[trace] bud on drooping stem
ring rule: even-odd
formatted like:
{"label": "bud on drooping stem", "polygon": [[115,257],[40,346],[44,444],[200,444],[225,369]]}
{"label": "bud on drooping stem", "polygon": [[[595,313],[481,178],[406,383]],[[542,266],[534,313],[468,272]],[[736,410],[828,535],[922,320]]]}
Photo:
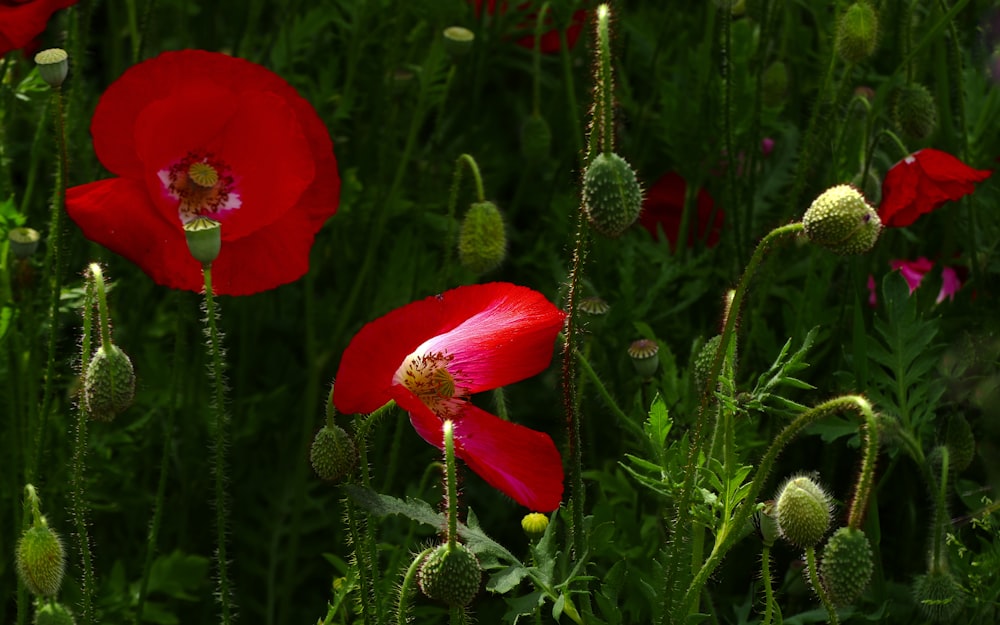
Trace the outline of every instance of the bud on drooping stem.
{"label": "bud on drooping stem", "polygon": [[870,543],[862,530],[843,526],[833,534],[824,547],[819,568],[821,582],[834,603],[838,605],[847,605],[852,603],[866,588],[874,570],[874,561]]}
{"label": "bud on drooping stem", "polygon": [[789,478],[780,488],[776,498],[775,511],[782,537],[792,544],[800,548],[813,547],[821,540],[828,530],[831,522],[831,498],[822,487],[809,477],[801,475]]}
{"label": "bud on drooping stem", "polygon": [[937,122],[937,109],[933,97],[926,87],[916,82],[899,88],[894,94],[893,120],[898,130],[911,139],[918,140],[926,139],[934,132]]}
{"label": "bud on drooping stem", "polygon": [[131,406],[134,398],[135,386],[135,374],[130,358],[112,341],[110,328],[111,322],[102,270],[98,264],[92,263],[88,269],[89,288],[93,288],[96,292],[99,315],[98,322],[100,328],[101,344],[91,358],[83,375],[83,399],[89,417],[94,420],[108,422]]}
{"label": "bud on drooping stem", "polygon": [[46,518],[40,514],[40,502],[33,486],[28,484],[25,488],[27,502],[31,508],[32,525],[26,529],[18,540],[15,551],[16,568],[18,575],[30,592],[39,597],[53,598],[58,594],[65,572],[65,554],[60,537],[49,527]]}
{"label": "bud on drooping stem", "polygon": [[849,6],[841,17],[837,29],[835,46],[837,54],[844,60],[850,63],[858,63],[871,56],[877,46],[878,32],[878,18],[874,7],[866,0],[860,0]]}
{"label": "bud on drooping stem", "polygon": [[460,261],[464,267],[478,274],[485,273],[498,267],[503,261],[506,255],[506,235],[502,216],[494,203],[486,201],[473,203],[464,217],[460,230],[458,248]]}
{"label": "bud on drooping stem", "polygon": [[882,229],[882,225],[878,214],[857,189],[849,185],[838,185],[827,190],[816,199],[805,213],[802,223],[806,235],[809,240],[841,255],[861,254],[871,250],[877,240]]}

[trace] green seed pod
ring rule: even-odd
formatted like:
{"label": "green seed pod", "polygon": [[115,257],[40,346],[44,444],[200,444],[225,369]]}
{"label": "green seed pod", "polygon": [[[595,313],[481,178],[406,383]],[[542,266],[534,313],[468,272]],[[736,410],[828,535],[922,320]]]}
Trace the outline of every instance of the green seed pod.
{"label": "green seed pod", "polygon": [[877,46],[878,32],[878,17],[874,8],[866,0],[862,0],[850,6],[841,17],[836,34],[835,48],[838,55],[844,60],[850,63],[858,63],[871,56]]}
{"label": "green seed pod", "polygon": [[36,610],[33,623],[36,625],[76,625],[76,621],[69,609],[59,603],[45,603]]}
{"label": "green seed pod", "polygon": [[616,238],[637,220],[642,206],[642,191],[633,168],[621,157],[613,153],[600,153],[585,170],[583,185],[584,206],[589,222],[595,230],[609,237]]}
{"label": "green seed pod", "polygon": [[418,570],[418,583],[423,593],[428,597],[454,607],[460,607],[468,605],[478,592],[482,577],[480,565],[475,555],[463,546],[457,543],[453,549],[447,544],[440,545],[425,557]]}
{"label": "green seed pod", "polygon": [[40,239],[40,235],[38,231],[32,228],[24,227],[17,227],[10,230],[8,234],[9,247],[14,256],[19,259],[26,259],[33,255],[39,244]]}
{"label": "green seed pod", "polygon": [[822,584],[836,605],[849,605],[867,588],[874,569],[874,561],[870,544],[864,532],[859,529],[842,527],[833,534],[824,547],[819,566],[819,573]]}
{"label": "green seed pod", "polygon": [[506,237],[503,219],[496,205],[491,202],[478,202],[471,205],[461,225],[458,248],[460,261],[463,266],[478,274],[485,273],[498,267],[503,261],[506,255]]}
{"label": "green seed pod", "polygon": [[110,422],[119,414],[123,412],[133,403],[135,385],[135,376],[131,361],[127,355],[113,343],[107,350],[103,344],[95,353],[87,369],[84,379],[84,397],[89,417],[96,421]]}
{"label": "green seed pod", "polygon": [[925,86],[917,83],[913,83],[899,88],[895,93],[893,111],[893,120],[898,129],[906,136],[915,140],[921,140],[927,138],[934,132],[937,122],[937,111],[935,102],[931,94]]}
{"label": "green seed pod", "polygon": [[34,60],[36,64],[40,75],[47,84],[54,89],[61,87],[68,74],[68,55],[65,50],[58,48],[50,48],[39,52],[35,55]]}
{"label": "green seed pod", "polygon": [[204,265],[210,265],[218,256],[221,250],[221,223],[204,217],[198,217],[184,225],[185,235],[190,253],[196,260]]}
{"label": "green seed pod", "polygon": [[655,373],[659,364],[659,358],[658,356],[659,346],[655,341],[647,339],[634,340],[626,350],[639,376],[643,378],[651,378]]}
{"label": "green seed pod", "polygon": [[831,522],[831,499],[824,489],[809,477],[799,475],[788,479],[780,489],[776,498],[775,509],[776,516],[782,537],[790,543],[801,548],[812,547],[819,543],[828,530]]}
{"label": "green seed pod", "polygon": [[841,255],[861,254],[871,250],[877,240],[882,229],[882,225],[878,214],[857,189],[850,185],[838,185],[829,189],[816,198],[804,215],[802,222],[806,236],[811,241]]}
{"label": "green seed pod", "polygon": [[18,574],[30,592],[41,597],[55,597],[59,591],[65,571],[65,554],[60,538],[43,520],[41,524],[34,525],[26,530],[18,541],[16,549],[16,565]]}
{"label": "green seed pod", "polygon": [[545,162],[549,159],[551,148],[552,134],[548,123],[543,117],[537,114],[531,114],[524,122],[521,129],[521,141],[522,155],[529,164],[537,165]]}
{"label": "green seed pod", "polygon": [[955,414],[948,421],[945,439],[945,443],[949,452],[949,462],[952,469],[959,473],[969,467],[975,455],[975,446],[976,442],[970,425],[963,415]]}
{"label": "green seed pod", "polygon": [[464,56],[471,51],[475,37],[474,33],[468,29],[460,26],[451,26],[443,30],[443,36],[446,50],[453,58]]}
{"label": "green seed pod", "polygon": [[933,623],[952,623],[961,611],[965,600],[963,589],[950,573],[942,571],[938,571],[919,576],[915,579],[913,587],[913,597],[923,615]]}
{"label": "green seed pod", "polygon": [[311,446],[310,455],[310,461],[315,472],[322,479],[335,482],[340,480],[353,470],[357,462],[357,451],[354,441],[341,427],[327,425],[318,431]]}
{"label": "green seed pod", "polygon": [[762,77],[762,86],[761,97],[764,105],[771,108],[779,108],[784,104],[787,98],[788,85],[789,81],[787,66],[784,62],[779,60],[772,63],[766,68]]}

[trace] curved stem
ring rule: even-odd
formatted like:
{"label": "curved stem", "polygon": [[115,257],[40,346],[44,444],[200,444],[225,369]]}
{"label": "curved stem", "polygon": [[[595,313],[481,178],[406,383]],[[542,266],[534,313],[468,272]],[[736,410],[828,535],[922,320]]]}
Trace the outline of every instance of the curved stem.
{"label": "curved stem", "polygon": [[851,503],[848,518],[848,527],[855,529],[860,529],[874,483],[874,471],[879,445],[878,426],[869,403],[865,401],[858,405],[865,421],[862,431],[864,442],[864,447],[862,464]]}
{"label": "curved stem", "polygon": [[766,545],[762,547],[761,558],[761,569],[762,581],[764,585],[765,597],[765,609],[763,618],[760,625],[771,625],[774,600],[770,567],[770,547]]}
{"label": "curved stem", "polygon": [[407,569],[400,587],[397,608],[397,616],[396,621],[397,625],[405,625],[409,622],[408,615],[409,599],[413,592],[413,587],[416,580],[418,570],[424,558],[432,552],[434,548],[427,548],[415,557]]}
{"label": "curved stem", "polygon": [[[93,624],[92,599],[95,588],[90,547],[85,496],[85,466],[88,440],[87,436],[88,414],[82,397],[77,401],[76,414],[77,418],[75,438],[73,445],[73,469],[72,490],[73,512],[76,528],[76,533],[83,571],[81,606],[80,620],[83,625]],[[99,269],[96,275],[92,272],[86,282],[85,300],[83,308],[83,322],[80,359],[81,367],[81,375],[85,375],[89,366],[92,347],[92,318],[98,282],[104,283]]]}
{"label": "curved stem", "polygon": [[815,549],[812,545],[806,548],[807,568],[810,581],[815,591],[819,597],[829,616],[829,623],[832,625],[838,625],[839,619],[835,608],[824,588],[819,580],[817,568],[817,562],[815,554]]}
{"label": "curved stem", "polygon": [[102,269],[98,263],[90,263],[89,270],[96,287],[98,311],[98,323],[101,340],[101,345],[107,350],[112,346],[110,334],[110,317],[108,309],[105,285]]}
{"label": "curved stem", "polygon": [[596,372],[582,353],[577,350],[575,353],[577,360],[587,377],[595,386],[607,406],[617,418],[619,423],[640,439],[644,438],[644,434],[640,426],[633,422],[629,417],[617,404],[612,397]]}

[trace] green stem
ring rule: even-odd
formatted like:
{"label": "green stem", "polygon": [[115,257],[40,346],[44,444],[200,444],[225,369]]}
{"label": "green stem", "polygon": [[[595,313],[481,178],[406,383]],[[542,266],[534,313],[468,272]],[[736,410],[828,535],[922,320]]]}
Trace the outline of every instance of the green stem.
{"label": "green stem", "polygon": [[858,479],[856,483],[854,495],[851,502],[848,519],[848,527],[855,529],[860,529],[874,483],[874,471],[879,446],[878,425],[870,405],[867,401],[857,403],[865,421],[863,427],[861,428],[864,440],[864,447],[862,464]]}
{"label": "green stem", "polygon": [[222,612],[222,625],[229,625],[232,621],[230,581],[228,571],[227,540],[228,506],[225,489],[226,471],[226,454],[228,419],[226,407],[222,337],[217,325],[217,313],[212,284],[211,264],[205,264],[203,268],[206,314],[205,320],[208,326],[211,369],[214,387],[213,409],[215,413],[214,452],[214,467],[215,483],[214,487],[216,514],[216,561],[219,578],[217,596]]}
{"label": "green stem", "polygon": [[423,561],[433,550],[433,548],[427,548],[415,557],[407,569],[400,587],[397,608],[397,615],[396,621],[397,625],[406,625],[410,622],[408,616],[409,600],[413,593],[413,588],[417,577],[417,573]]}
{"label": "green stem", "polygon": [[763,618],[760,625],[771,625],[773,613],[774,600],[770,567],[770,546],[763,545],[761,555],[761,573],[765,594],[765,609]]}
{"label": "green stem", "polygon": [[377,602],[374,592],[374,585],[371,576],[373,572],[373,564],[370,560],[368,550],[364,548],[364,541],[358,528],[359,521],[357,517],[357,506],[351,502],[349,498],[345,498],[344,501],[351,544],[353,546],[355,563],[358,569],[361,597],[360,603],[362,622],[366,625],[371,625],[375,620],[375,615],[371,614],[372,604]]}
{"label": "green stem", "polygon": [[98,263],[90,263],[89,268],[90,274],[96,286],[97,302],[99,315],[98,316],[98,323],[101,340],[101,346],[108,351],[112,345],[110,333],[110,317],[108,309],[104,279],[101,267]]}
{"label": "green stem", "polygon": [[598,7],[597,13],[598,55],[598,74],[596,87],[598,102],[594,104],[598,114],[594,124],[599,128],[600,137],[600,149],[606,154],[611,153],[614,149],[613,87],[614,83],[611,63],[610,44],[610,5],[604,3]]}
{"label": "green stem", "polygon": [[819,580],[817,568],[817,562],[815,554],[815,549],[812,545],[806,548],[807,568],[810,581],[814,589],[828,613],[829,621],[830,625],[838,625],[839,621],[836,610],[828,595]]}
{"label": "green stem", "polygon": [[456,546],[457,530],[457,505],[456,468],[453,435],[453,424],[451,420],[446,420],[443,425],[443,432],[445,448],[444,450],[446,466],[445,476],[446,480],[447,514],[447,541],[449,550],[454,550]]}
{"label": "green stem", "polygon": [[576,351],[577,360],[588,379],[592,382],[607,406],[618,420],[619,424],[627,429],[641,440],[645,438],[641,427],[632,421],[632,420],[617,404],[614,400],[598,375],[586,358],[578,351]]}
{"label": "green stem", "polygon": [[[73,469],[72,490],[73,512],[76,528],[76,534],[83,570],[83,577],[81,589],[81,610],[80,617],[82,625],[90,625],[95,621],[92,609],[92,600],[95,589],[87,519],[87,506],[85,498],[85,466],[88,442],[87,435],[88,417],[85,403],[82,399],[77,402],[76,414],[77,418],[75,438],[73,446]],[[89,367],[92,348],[92,317],[96,298],[97,284],[104,281],[99,269],[95,274],[91,265],[89,277],[86,281],[85,301],[83,308],[83,323],[80,350],[81,375],[85,375]]]}
{"label": "green stem", "polygon": [[442,290],[448,282],[452,264],[451,259],[455,245],[454,224],[458,198],[460,192],[463,168],[463,162],[472,173],[476,187],[477,202],[485,202],[485,194],[481,174],[475,159],[467,153],[463,153],[456,160],[451,191],[449,198],[447,215],[448,233],[440,284]]}
{"label": "green stem", "polygon": [[946,566],[942,565],[947,561],[942,553],[947,517],[947,495],[949,475],[949,466],[950,460],[947,446],[943,445],[939,447],[941,455],[941,461],[940,478],[937,484],[929,484],[933,492],[935,500],[935,506],[930,569],[932,571],[946,570]]}

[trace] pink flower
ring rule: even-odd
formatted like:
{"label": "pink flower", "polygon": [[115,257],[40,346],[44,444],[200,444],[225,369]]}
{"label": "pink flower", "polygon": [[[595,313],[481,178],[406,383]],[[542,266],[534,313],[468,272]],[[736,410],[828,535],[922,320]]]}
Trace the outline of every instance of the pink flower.
{"label": "pink flower", "polygon": [[[922,283],[925,277],[934,268],[934,263],[924,256],[912,261],[898,259],[890,261],[891,269],[899,271],[907,283],[911,295]],[[942,266],[941,275],[942,283],[935,303],[939,304],[946,299],[953,301],[956,293],[961,289],[962,283],[957,270],[950,266]],[[869,292],[869,305],[874,308],[877,303],[876,282],[873,276],[869,275],[867,285]]]}
{"label": "pink flower", "polygon": [[900,259],[890,261],[891,270],[899,270],[908,284],[911,295],[920,285],[924,277],[933,267],[933,262],[924,257],[921,257],[914,261],[898,260]]}

